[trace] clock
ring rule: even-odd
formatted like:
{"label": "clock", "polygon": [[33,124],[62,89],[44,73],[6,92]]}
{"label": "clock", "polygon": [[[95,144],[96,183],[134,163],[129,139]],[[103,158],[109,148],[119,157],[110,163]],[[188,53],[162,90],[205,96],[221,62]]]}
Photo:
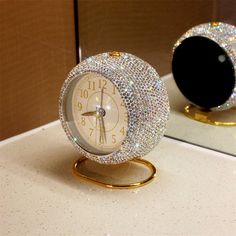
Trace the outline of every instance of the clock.
{"label": "clock", "polygon": [[175,81],[179,89],[186,98],[194,105],[209,111],[220,111],[229,109],[236,106],[236,26],[231,25],[220,22],[213,22],[209,23],[198,25],[189,30],[178,39],[174,47],[173,51],[172,70]]}
{"label": "clock", "polygon": [[109,52],[93,56],[84,60],[71,70],[61,89],[59,101],[59,112],[62,125],[69,139],[77,150],[85,157],[102,164],[117,164],[131,160],[135,158],[141,158],[153,149],[159,142],[165,131],[169,113],[169,105],[167,93],[163,82],[154,68],[146,62],[135,56],[127,53],[117,52]]}

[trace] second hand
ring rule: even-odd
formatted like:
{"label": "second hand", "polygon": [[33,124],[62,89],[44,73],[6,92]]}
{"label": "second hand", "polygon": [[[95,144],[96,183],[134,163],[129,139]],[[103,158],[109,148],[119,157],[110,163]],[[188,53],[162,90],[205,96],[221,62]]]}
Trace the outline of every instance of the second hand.
{"label": "second hand", "polygon": [[103,117],[105,116],[105,110],[103,108],[103,101],[104,89],[104,85],[101,90],[101,94],[100,107],[102,114],[100,114],[101,118],[102,131],[103,137],[103,142],[104,140],[106,144],[106,134],[104,121]]}

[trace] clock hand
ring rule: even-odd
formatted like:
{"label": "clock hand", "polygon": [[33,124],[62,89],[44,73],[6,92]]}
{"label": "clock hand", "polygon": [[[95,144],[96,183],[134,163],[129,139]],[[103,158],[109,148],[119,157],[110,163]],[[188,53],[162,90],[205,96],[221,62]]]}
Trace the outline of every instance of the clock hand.
{"label": "clock hand", "polygon": [[95,133],[95,142],[97,145],[97,130],[98,120],[98,116],[96,114],[96,118],[95,116],[96,120]]}
{"label": "clock hand", "polygon": [[101,90],[101,94],[100,107],[103,108],[103,99],[104,89],[104,85]]}
{"label": "clock hand", "polygon": [[104,140],[106,140],[105,136],[102,134],[104,133],[103,128],[104,124],[103,124],[101,119],[102,117],[102,115],[97,111],[90,111],[88,112],[83,113],[80,115],[85,116],[95,116],[96,118],[96,128],[97,126],[97,121],[99,121],[99,142],[100,144],[103,143]]}
{"label": "clock hand", "polygon": [[106,134],[104,122],[103,116],[101,116],[101,117],[102,131],[104,140],[106,144]]}
{"label": "clock hand", "polygon": [[99,124],[99,144],[102,144],[104,140],[103,134],[102,131],[102,126],[101,117],[99,114],[98,118]]}
{"label": "clock hand", "polygon": [[[105,129],[104,123],[103,114],[99,113],[100,129],[100,134],[101,132],[100,138],[104,139],[102,140],[106,142],[106,138]],[[101,94],[100,105],[100,109],[103,109],[103,101],[104,89],[104,85],[101,90]]]}
{"label": "clock hand", "polygon": [[91,111],[87,112],[80,114],[83,116],[97,116],[97,111]]}

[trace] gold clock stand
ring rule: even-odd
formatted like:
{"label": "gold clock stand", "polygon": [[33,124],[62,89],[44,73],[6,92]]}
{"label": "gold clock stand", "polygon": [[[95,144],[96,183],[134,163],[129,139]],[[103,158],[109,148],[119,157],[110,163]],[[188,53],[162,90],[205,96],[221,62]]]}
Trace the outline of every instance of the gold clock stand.
{"label": "gold clock stand", "polygon": [[155,177],[157,172],[155,166],[151,163],[146,160],[142,159],[134,159],[129,162],[131,162],[140,164],[144,166],[149,169],[150,173],[149,177],[146,178],[137,182],[124,184],[112,183],[108,183],[104,181],[99,180],[98,178],[94,178],[82,173],[79,167],[80,167],[82,163],[86,162],[88,160],[86,157],[82,157],[74,163],[73,168],[73,173],[78,177],[81,179],[92,183],[98,185],[108,188],[113,189],[131,189],[143,186],[151,182]]}
{"label": "gold clock stand", "polygon": [[222,111],[205,111],[191,104],[189,105],[187,105],[184,109],[184,114],[188,117],[194,120],[208,124],[218,126],[236,126],[236,109],[235,107],[228,110]]}

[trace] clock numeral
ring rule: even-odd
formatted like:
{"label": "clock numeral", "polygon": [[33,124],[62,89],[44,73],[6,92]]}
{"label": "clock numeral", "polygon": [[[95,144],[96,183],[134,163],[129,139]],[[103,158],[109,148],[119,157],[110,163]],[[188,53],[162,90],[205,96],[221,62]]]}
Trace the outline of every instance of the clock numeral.
{"label": "clock numeral", "polygon": [[116,135],[113,134],[112,137],[112,142],[113,144],[116,143]]}
{"label": "clock numeral", "polygon": [[81,89],[79,89],[80,93],[80,97],[83,98],[88,98],[88,92],[85,88],[85,90]]}
{"label": "clock numeral", "polygon": [[95,81],[88,81],[88,89],[91,90],[95,90]]}
{"label": "clock numeral", "polygon": [[92,136],[94,129],[90,128],[90,138]]}
{"label": "clock numeral", "polygon": [[103,80],[99,79],[99,88],[101,89],[102,88],[106,89],[107,82],[104,78]]}
{"label": "clock numeral", "polygon": [[125,135],[125,130],[123,126],[120,130],[120,133],[123,135]]}
{"label": "clock numeral", "polygon": [[83,107],[82,104],[83,103],[78,102],[78,110],[81,111]]}
{"label": "clock numeral", "polygon": [[84,126],[86,125],[86,122],[84,117],[82,117],[81,120],[81,125]]}

